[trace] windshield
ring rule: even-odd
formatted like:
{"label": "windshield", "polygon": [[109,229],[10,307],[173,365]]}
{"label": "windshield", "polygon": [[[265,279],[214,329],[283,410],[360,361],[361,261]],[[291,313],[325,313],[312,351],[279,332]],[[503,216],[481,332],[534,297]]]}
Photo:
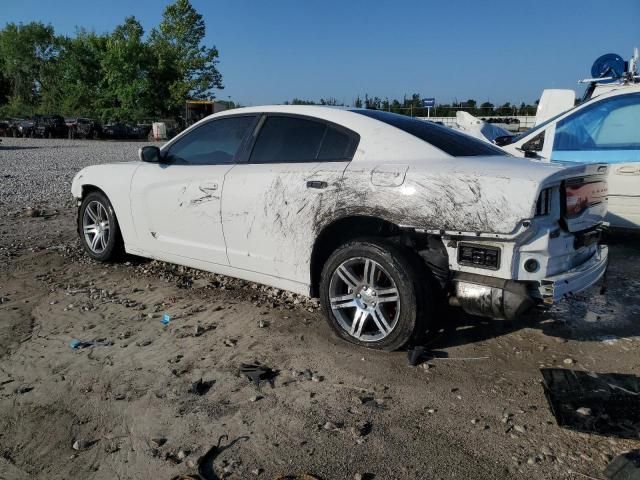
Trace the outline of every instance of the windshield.
{"label": "windshield", "polygon": [[452,156],[505,156],[505,152],[497,147],[447,127],[441,126],[432,122],[417,119],[393,113],[378,110],[356,109],[351,112],[367,116],[375,119],[400,129],[428,143]]}

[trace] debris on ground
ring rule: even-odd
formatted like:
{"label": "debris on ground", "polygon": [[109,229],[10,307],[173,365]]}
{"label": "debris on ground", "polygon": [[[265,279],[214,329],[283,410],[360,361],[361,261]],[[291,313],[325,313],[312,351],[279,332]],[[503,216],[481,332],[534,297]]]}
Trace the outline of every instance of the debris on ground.
{"label": "debris on ground", "polygon": [[159,448],[163,446],[167,441],[167,439],[163,437],[155,437],[157,438],[152,438],[150,441],[151,445],[155,448]]}
{"label": "debris on ground", "polygon": [[576,412],[577,413],[583,416],[591,416],[592,412],[590,408],[585,407],[581,407],[577,409]]}
{"label": "debris on ground", "polygon": [[167,325],[169,324],[171,320],[171,316],[167,313],[164,313],[162,317],[161,322],[163,325]]}
{"label": "debris on ground", "polygon": [[610,373],[600,373],[552,368],[545,368],[541,370],[545,395],[551,410],[560,426],[579,431],[623,438],[637,439],[640,431],[640,377],[628,374]]}
{"label": "debris on ground", "polygon": [[27,207],[24,212],[24,216],[27,217],[31,217],[35,218],[36,217],[40,217],[44,215],[44,211],[40,209],[32,207]]}
{"label": "debris on ground", "polygon": [[93,340],[89,341],[74,339],[73,338],[69,345],[74,350],[93,347],[100,346],[105,346],[105,347],[114,345],[112,341],[100,340]]}
{"label": "debris on ground", "polygon": [[308,473],[304,473],[302,474],[282,475],[278,476],[275,480],[320,480],[320,478],[314,475]]}
{"label": "debris on ground", "polygon": [[597,336],[597,340],[607,345],[615,345],[620,340],[619,337],[617,337],[613,335],[602,335],[598,337]]}
{"label": "debris on ground", "polygon": [[271,388],[275,388],[275,378],[279,372],[275,371],[268,367],[258,364],[241,364],[239,373],[245,376],[259,388],[261,387],[261,382],[266,381],[270,384]]}
{"label": "debris on ground", "polygon": [[213,446],[203,455],[197,460],[198,476],[189,477],[201,480],[218,480],[219,477],[216,474],[213,468],[213,461],[221,452],[232,447],[236,442],[248,440],[248,437],[244,436],[237,438],[224,447],[221,448],[221,444],[223,440],[228,440],[228,435],[221,435],[218,439],[217,444]]}
{"label": "debris on ground", "polygon": [[34,388],[34,387],[30,385],[21,385],[14,390],[14,392],[18,394],[22,394],[27,393],[35,389]]}
{"label": "debris on ground", "polygon": [[205,381],[201,378],[196,381],[192,383],[190,390],[191,393],[201,396],[207,394],[216,381],[214,380],[209,380]]}
{"label": "debris on ground", "polygon": [[607,467],[605,471],[605,475],[608,480],[640,480],[640,450],[631,450],[615,457]]}
{"label": "debris on ground", "polygon": [[407,355],[410,366],[416,366],[422,361],[428,360],[426,353],[428,352],[425,346],[415,346],[407,351]]}
{"label": "debris on ground", "polygon": [[86,450],[88,449],[96,443],[96,441],[92,441],[80,439],[74,442],[72,446],[73,449],[79,451]]}

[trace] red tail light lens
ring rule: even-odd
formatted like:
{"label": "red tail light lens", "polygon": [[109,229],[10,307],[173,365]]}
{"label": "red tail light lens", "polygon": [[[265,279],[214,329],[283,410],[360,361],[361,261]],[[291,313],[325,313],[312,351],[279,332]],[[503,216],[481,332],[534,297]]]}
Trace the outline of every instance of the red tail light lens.
{"label": "red tail light lens", "polygon": [[584,183],[569,183],[565,184],[566,212],[567,217],[573,217],[577,216],[589,207],[605,201],[608,193],[608,187],[606,181],[596,181]]}

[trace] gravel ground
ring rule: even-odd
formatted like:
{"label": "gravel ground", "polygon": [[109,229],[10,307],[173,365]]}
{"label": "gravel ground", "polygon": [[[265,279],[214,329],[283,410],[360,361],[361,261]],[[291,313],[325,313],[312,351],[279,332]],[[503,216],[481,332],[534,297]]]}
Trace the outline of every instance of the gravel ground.
{"label": "gravel ground", "polygon": [[[637,439],[581,433],[558,426],[542,391],[541,367],[639,375],[640,367],[640,249],[637,240],[612,245],[608,290],[592,289],[545,312],[535,312],[512,325],[447,311],[446,330],[429,345],[430,358],[415,368],[408,365],[406,352],[383,353],[346,345],[332,334],[315,302],[270,288],[172,265],[135,258],[116,264],[98,264],[85,257],[74,232],[75,210],[68,193],[72,177],[83,165],[134,158],[140,143],[3,139],[0,161],[0,479],[62,479],[167,478],[196,473],[198,462],[206,466],[204,478],[434,479],[601,479],[606,465],[622,451],[640,447]],[[254,386],[239,370],[241,364],[258,362],[276,370],[274,385]],[[91,348],[70,349],[71,339],[100,342]],[[160,323],[163,313],[172,315],[168,326]],[[206,455],[224,434],[220,448]]]}
{"label": "gravel ground", "polygon": [[138,148],[146,143],[134,142],[31,139],[11,138],[3,138],[0,144],[0,208],[15,209],[25,206],[57,208],[71,205],[70,187],[73,176],[84,166],[103,163],[136,160]]}

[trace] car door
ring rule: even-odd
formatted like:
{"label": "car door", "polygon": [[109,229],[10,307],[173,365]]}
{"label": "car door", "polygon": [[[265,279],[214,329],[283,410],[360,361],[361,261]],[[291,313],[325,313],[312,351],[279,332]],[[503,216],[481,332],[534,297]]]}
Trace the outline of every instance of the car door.
{"label": "car door", "polygon": [[170,259],[180,257],[217,264],[228,265],[225,242],[221,224],[221,196],[225,175],[234,165],[236,156],[241,149],[243,142],[249,137],[256,120],[256,116],[230,116],[211,120],[196,127],[166,146],[162,152],[163,161],[159,163],[145,163],[137,169],[131,184],[132,216],[141,248],[153,256]]}
{"label": "car door", "polygon": [[615,226],[636,228],[640,227],[640,93],[632,93],[607,98],[593,103],[558,121],[553,132],[553,149],[550,155],[552,160],[570,162],[604,162],[610,164],[609,175],[609,215],[607,220]]}
{"label": "car door", "polygon": [[339,180],[354,154],[360,138],[357,134],[340,126],[308,117],[269,114],[263,117],[254,135],[254,142],[246,163],[239,163],[226,176],[222,207],[222,219],[227,246],[227,252],[231,266],[305,284],[309,282],[309,258],[320,216],[331,209],[335,203]]}

